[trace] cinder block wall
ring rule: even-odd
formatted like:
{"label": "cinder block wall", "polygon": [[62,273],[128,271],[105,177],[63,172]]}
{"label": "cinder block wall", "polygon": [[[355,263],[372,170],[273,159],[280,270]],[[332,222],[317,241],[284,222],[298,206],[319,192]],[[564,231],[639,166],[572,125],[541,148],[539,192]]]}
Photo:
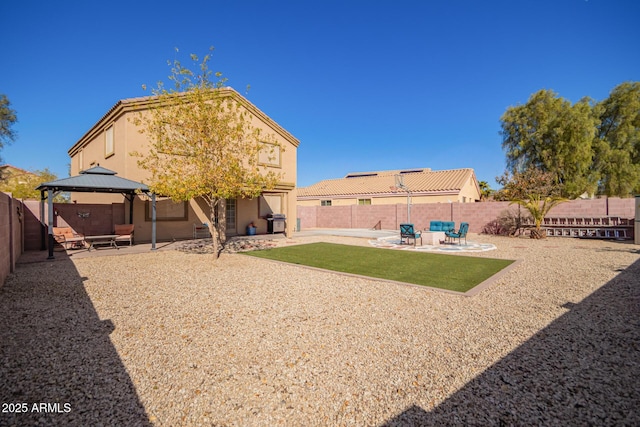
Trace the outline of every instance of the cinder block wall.
{"label": "cinder block wall", "polygon": [[[26,200],[23,202],[24,206],[24,251],[38,250],[42,250],[42,241],[41,232],[43,225],[40,221],[40,202],[33,200]],[[45,203],[45,219],[48,211],[46,203]]]}
{"label": "cinder block wall", "polygon": [[[352,210],[352,206],[321,206],[317,208],[316,215],[317,227],[322,228],[357,228],[357,226],[353,224],[351,212]],[[301,228],[305,228],[305,226],[301,224]]]}
{"label": "cinder block wall", "polygon": [[64,204],[54,204],[54,225],[62,227],[69,226],[79,233],[85,235],[94,235],[111,234],[114,230],[114,224],[119,223],[124,223],[124,211],[123,204]]}
{"label": "cinder block wall", "polygon": [[[407,204],[397,204],[395,205],[361,205],[339,206],[297,206],[297,216],[301,221],[301,229],[316,228],[374,228],[379,222],[382,229],[398,229],[400,223],[407,222]],[[431,220],[440,220],[455,221],[457,226],[462,222],[469,222],[471,232],[480,233],[487,224],[496,219],[509,209],[516,213],[518,206],[509,202],[457,203],[448,203],[415,204],[411,206],[411,222],[419,229],[428,228]],[[558,205],[551,210],[548,217],[599,217],[614,216],[630,219],[635,217],[634,199],[603,198],[588,200],[575,200]]]}
{"label": "cinder block wall", "polygon": [[24,215],[22,203],[18,200],[5,193],[0,192],[0,287],[3,285],[6,278],[10,273],[14,271],[16,262],[23,251],[22,227]]}
{"label": "cinder block wall", "polygon": [[10,251],[10,245],[9,247],[11,229],[8,214],[10,210],[10,202],[11,198],[6,194],[0,192],[0,249],[0,284],[4,284],[4,281],[13,269],[13,266],[11,262]]}
{"label": "cinder block wall", "polygon": [[[106,204],[90,204],[54,203],[54,226],[71,226],[76,232],[89,235],[111,234],[114,230],[114,224],[121,224],[125,222],[124,204],[120,203]],[[48,214],[48,205],[44,204],[44,220],[40,221],[40,201],[24,201],[24,242],[25,250],[44,250],[41,235],[43,228],[47,234],[46,225]]]}

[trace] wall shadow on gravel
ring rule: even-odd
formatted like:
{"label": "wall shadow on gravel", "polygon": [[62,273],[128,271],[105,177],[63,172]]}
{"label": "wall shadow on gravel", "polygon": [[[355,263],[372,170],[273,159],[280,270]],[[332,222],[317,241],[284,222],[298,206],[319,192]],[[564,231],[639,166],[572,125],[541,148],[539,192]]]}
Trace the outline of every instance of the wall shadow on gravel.
{"label": "wall shadow on gravel", "polygon": [[[74,265],[64,253],[56,253],[56,260],[19,265],[0,290],[0,402],[3,406],[0,412],[0,425],[53,425],[76,426],[109,425],[150,426],[146,412],[139,399],[131,379],[109,337],[115,326],[109,319],[100,319],[83,285],[84,278],[80,277]],[[26,408],[8,405],[27,403]],[[26,409],[26,413],[15,413],[19,409]],[[50,405],[41,408],[41,403]]]}
{"label": "wall shadow on gravel", "polygon": [[640,425],[640,381],[640,264],[638,260],[601,288],[577,304],[568,303],[564,305],[569,311],[467,384],[431,411],[413,405],[387,422],[383,426],[463,425]]}

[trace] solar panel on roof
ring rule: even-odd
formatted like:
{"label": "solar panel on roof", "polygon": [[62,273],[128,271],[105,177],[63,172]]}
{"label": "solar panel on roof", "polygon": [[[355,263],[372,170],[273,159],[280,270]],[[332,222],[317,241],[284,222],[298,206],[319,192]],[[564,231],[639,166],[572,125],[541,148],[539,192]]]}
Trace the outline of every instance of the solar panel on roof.
{"label": "solar panel on roof", "polygon": [[364,173],[362,174],[350,174],[345,177],[347,178],[366,177],[374,176],[378,176],[378,174],[376,173]]}

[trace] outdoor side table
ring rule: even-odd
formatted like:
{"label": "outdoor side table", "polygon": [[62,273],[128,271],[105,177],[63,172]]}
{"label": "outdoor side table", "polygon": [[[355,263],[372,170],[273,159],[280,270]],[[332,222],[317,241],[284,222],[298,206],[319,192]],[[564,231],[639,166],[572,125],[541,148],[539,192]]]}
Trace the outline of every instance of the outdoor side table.
{"label": "outdoor side table", "polygon": [[85,241],[89,242],[90,244],[88,251],[90,251],[93,249],[98,249],[94,246],[97,244],[108,244],[114,248],[119,249],[116,243],[116,238],[119,236],[114,234],[112,235],[104,235],[86,236],[84,237]]}
{"label": "outdoor side table", "polygon": [[425,244],[433,246],[438,245],[440,245],[440,242],[445,240],[446,237],[444,232],[440,231],[424,231],[422,234]]}

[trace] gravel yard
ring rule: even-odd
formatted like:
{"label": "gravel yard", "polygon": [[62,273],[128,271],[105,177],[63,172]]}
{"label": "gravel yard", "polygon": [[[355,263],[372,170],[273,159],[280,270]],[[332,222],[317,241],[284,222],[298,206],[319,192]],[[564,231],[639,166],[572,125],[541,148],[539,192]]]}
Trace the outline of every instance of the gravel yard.
{"label": "gravel yard", "polygon": [[[629,243],[558,238],[540,241],[473,235],[471,240],[493,243],[499,249],[472,255],[523,260],[474,298],[291,266],[236,254],[223,254],[215,265],[210,254],[188,249],[21,264],[0,291],[0,425],[137,425],[330,426],[355,425],[640,425],[640,246]],[[273,241],[280,245],[320,241],[368,245],[364,238],[313,236]]]}

